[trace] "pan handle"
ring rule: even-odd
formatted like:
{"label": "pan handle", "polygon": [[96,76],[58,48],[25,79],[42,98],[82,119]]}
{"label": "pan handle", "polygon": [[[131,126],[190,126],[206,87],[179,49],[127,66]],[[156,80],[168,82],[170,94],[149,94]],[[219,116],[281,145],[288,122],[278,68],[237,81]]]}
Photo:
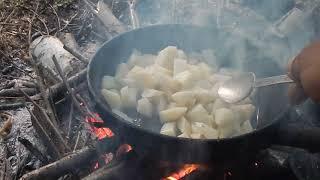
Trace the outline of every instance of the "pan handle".
{"label": "pan handle", "polygon": [[275,143],[281,145],[289,146],[306,149],[312,152],[320,152],[320,128],[312,127],[302,127],[298,125],[285,125],[281,124],[278,128],[277,132],[277,136],[275,136]]}

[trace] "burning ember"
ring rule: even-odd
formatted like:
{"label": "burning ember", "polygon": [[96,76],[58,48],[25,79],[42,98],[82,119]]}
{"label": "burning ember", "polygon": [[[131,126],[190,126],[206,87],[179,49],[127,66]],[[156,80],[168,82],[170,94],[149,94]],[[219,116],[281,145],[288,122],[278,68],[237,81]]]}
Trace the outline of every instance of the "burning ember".
{"label": "burning ember", "polygon": [[167,177],[162,179],[163,180],[179,180],[191,173],[198,169],[199,169],[200,165],[196,164],[188,164],[184,165],[181,169]]}
{"label": "burning ember", "polygon": [[[86,123],[87,122],[91,125],[90,127],[93,133],[97,136],[99,140],[103,140],[102,139],[114,136],[114,134],[111,129],[105,127],[99,128],[98,128],[91,124],[95,123],[99,123],[103,124],[103,121],[98,118],[91,117],[87,117],[86,119]],[[95,115],[99,117],[97,114]]]}

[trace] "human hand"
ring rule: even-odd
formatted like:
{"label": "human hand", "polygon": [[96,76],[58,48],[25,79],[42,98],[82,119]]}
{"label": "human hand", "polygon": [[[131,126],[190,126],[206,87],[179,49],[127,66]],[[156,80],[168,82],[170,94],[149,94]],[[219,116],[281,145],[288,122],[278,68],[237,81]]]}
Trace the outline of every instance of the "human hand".
{"label": "human hand", "polygon": [[296,83],[290,85],[289,90],[289,96],[292,104],[298,104],[302,102],[309,97],[316,102],[320,102],[320,41],[312,43],[306,47],[295,57],[293,61],[289,63],[288,68],[288,74]]}

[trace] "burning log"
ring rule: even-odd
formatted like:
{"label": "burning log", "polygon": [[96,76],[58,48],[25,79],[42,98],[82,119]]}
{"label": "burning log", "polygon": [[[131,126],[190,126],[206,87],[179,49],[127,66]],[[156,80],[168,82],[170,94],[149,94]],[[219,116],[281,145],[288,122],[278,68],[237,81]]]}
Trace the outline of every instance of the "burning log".
{"label": "burning log", "polygon": [[46,164],[49,162],[46,156],[37,148],[28,140],[20,137],[18,137],[18,141],[26,147],[26,149],[27,149],[35,156],[43,163]]}

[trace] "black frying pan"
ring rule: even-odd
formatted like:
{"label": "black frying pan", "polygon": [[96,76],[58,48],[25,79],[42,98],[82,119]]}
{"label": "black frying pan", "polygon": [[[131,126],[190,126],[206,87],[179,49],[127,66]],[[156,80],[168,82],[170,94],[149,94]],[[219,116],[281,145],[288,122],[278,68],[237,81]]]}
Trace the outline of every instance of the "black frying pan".
{"label": "black frying pan", "polygon": [[[273,143],[279,143],[293,145],[298,145],[302,147],[315,147],[318,151],[320,147],[319,139],[311,142],[306,139],[302,135],[310,135],[305,131],[296,132],[294,128],[289,131],[280,131],[288,129],[283,128],[279,128],[280,119],[284,117],[289,107],[288,102],[285,85],[269,87],[259,89],[253,100],[257,108],[256,116],[251,120],[256,129],[255,131],[238,137],[216,140],[188,139],[165,136],[144,127],[139,127],[123,119],[112,112],[100,92],[101,86],[101,80],[104,75],[114,75],[117,65],[122,62],[126,62],[135,48],[143,53],[150,53],[155,54],[169,45],[173,45],[187,52],[199,51],[205,49],[215,49],[218,57],[220,66],[232,67],[233,63],[231,57],[235,57],[236,54],[232,54],[235,49],[226,49],[225,42],[231,39],[240,37],[234,37],[230,34],[224,32],[220,32],[214,28],[206,28],[189,25],[156,25],[127,32],[116,37],[103,45],[95,55],[89,65],[88,74],[88,81],[90,92],[96,103],[97,110],[104,120],[107,126],[111,128],[116,134],[120,134],[124,141],[132,145],[138,153],[151,155],[162,160],[166,160],[184,162],[205,162],[222,159],[224,160],[236,158],[240,156],[249,155],[254,153],[258,150],[269,146]],[[273,59],[264,55],[248,41],[243,40],[247,56],[246,60],[242,62],[245,71],[251,71],[256,73],[258,77],[284,74],[283,70],[279,68]],[[300,137],[296,139],[290,139],[291,135]],[[319,135],[320,131],[313,131],[313,133]],[[286,138],[281,138],[284,132]]]}

